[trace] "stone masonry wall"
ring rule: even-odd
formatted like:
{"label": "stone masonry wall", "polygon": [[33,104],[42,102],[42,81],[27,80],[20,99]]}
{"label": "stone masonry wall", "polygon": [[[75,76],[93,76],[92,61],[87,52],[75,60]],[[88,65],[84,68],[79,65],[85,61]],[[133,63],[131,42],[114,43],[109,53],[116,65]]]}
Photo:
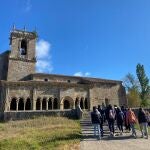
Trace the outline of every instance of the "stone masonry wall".
{"label": "stone masonry wall", "polygon": [[9,52],[6,52],[0,55],[0,80],[6,80],[7,78],[8,64],[8,60]]}
{"label": "stone masonry wall", "polygon": [[18,60],[11,60],[10,58],[9,62],[8,71],[8,75],[7,80],[10,81],[16,81],[20,80],[24,78],[30,74],[34,73],[35,71],[35,63],[33,62],[29,62]]}
{"label": "stone masonry wall", "polygon": [[112,86],[108,84],[104,84],[100,86],[94,86],[94,87],[90,89],[90,104],[91,104],[90,106],[91,110],[93,106],[101,105],[103,102],[105,105],[105,99],[108,99],[109,103],[113,105],[115,105],[113,104],[119,105],[119,101],[118,90],[120,86],[121,85],[114,85]]}

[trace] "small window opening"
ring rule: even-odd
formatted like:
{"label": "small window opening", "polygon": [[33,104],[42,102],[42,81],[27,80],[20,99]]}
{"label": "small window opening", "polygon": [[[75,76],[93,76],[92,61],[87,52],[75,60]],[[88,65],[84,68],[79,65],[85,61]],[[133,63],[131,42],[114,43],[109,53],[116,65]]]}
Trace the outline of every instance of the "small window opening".
{"label": "small window opening", "polygon": [[43,80],[47,82],[49,80],[46,78]]}
{"label": "small window opening", "polygon": [[27,53],[27,41],[23,39],[21,42],[20,54],[22,55],[26,55]]}
{"label": "small window opening", "polygon": [[66,81],[69,83],[72,81],[68,80]]}

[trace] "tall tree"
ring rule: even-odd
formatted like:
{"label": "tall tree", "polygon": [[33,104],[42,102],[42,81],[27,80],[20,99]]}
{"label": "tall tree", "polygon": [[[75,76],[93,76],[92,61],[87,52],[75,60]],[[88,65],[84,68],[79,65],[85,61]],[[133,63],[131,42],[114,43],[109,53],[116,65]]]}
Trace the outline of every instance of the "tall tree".
{"label": "tall tree", "polygon": [[127,94],[128,104],[130,107],[136,107],[140,105],[140,101],[139,90],[139,83],[137,79],[135,78],[133,74],[129,73],[125,76],[125,77],[123,81],[123,83],[126,89]]}
{"label": "tall tree", "polygon": [[140,95],[142,102],[143,105],[146,105],[147,104],[147,100],[148,100],[150,90],[149,81],[148,77],[147,77],[144,69],[144,65],[138,64],[137,64],[136,68],[136,72],[140,85]]}

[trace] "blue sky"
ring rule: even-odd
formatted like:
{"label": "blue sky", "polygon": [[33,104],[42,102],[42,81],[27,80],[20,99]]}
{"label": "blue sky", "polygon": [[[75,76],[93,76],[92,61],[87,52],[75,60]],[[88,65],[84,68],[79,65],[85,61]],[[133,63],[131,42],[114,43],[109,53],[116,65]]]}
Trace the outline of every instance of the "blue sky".
{"label": "blue sky", "polygon": [[39,37],[37,43],[37,50],[40,54],[37,55],[38,58],[37,71],[54,74],[77,75],[87,76],[110,79],[116,79],[118,80],[123,79],[128,72],[135,74],[136,65],[139,63],[144,64],[147,75],[150,76],[150,67],[149,63],[150,51],[150,0],[80,0],[8,0],[2,0],[0,7],[0,52],[10,49],[9,46],[9,33],[14,23],[18,29],[23,29],[24,25],[30,31],[37,30]]}

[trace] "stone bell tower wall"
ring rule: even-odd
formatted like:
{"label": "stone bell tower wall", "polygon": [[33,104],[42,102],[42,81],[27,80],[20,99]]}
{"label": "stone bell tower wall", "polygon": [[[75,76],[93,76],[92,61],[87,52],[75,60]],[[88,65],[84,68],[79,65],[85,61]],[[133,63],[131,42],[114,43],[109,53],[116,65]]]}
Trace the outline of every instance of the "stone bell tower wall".
{"label": "stone bell tower wall", "polygon": [[28,77],[28,75],[35,73],[35,62],[33,62],[18,60],[11,59],[9,60],[8,73],[7,80],[10,81],[26,80],[30,79]]}
{"label": "stone bell tower wall", "polygon": [[35,72],[35,65],[36,61],[35,54],[35,48],[37,36],[38,35],[34,32],[30,32],[19,30],[14,29],[11,33],[10,36],[10,41],[11,49],[8,60],[8,71],[7,80],[9,81],[13,81],[28,80],[30,74],[34,74]]}
{"label": "stone bell tower wall", "polygon": [[8,51],[4,52],[4,53],[0,55],[0,80],[6,80],[7,79],[8,65],[8,61],[9,51]]}

